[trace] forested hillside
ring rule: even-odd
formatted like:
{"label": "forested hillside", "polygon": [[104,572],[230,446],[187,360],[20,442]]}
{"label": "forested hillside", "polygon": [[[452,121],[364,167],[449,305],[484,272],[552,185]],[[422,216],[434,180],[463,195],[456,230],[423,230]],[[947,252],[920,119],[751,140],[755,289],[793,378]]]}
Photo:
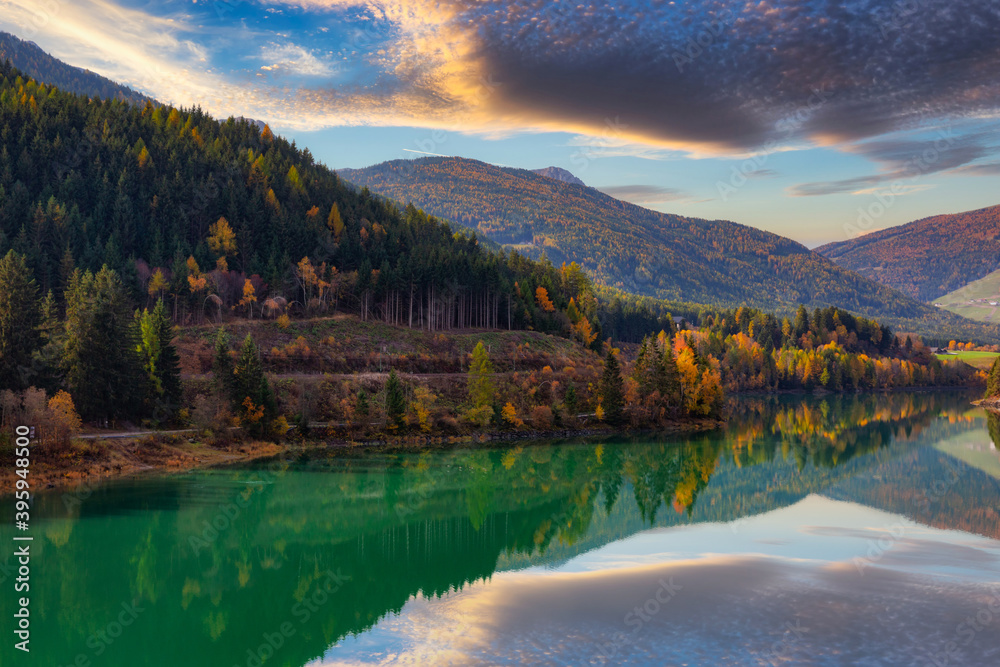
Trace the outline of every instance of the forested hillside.
{"label": "forested hillside", "polygon": [[129,101],[138,104],[144,104],[149,98],[129,88],[90,71],[69,65],[53,57],[31,42],[22,40],[8,33],[0,32],[0,63],[8,60],[26,75],[66,91],[88,96]]}
{"label": "forested hillside", "polygon": [[308,312],[329,312],[340,308],[392,322],[437,329],[475,325],[567,332],[570,326],[561,315],[575,296],[580,309],[593,318],[593,299],[580,299],[587,278],[577,271],[571,275],[513,254],[502,255],[485,251],[474,237],[462,235],[412,207],[401,210],[394,204],[349,187],[305,151],[246,120],[216,121],[201,111],[94,99],[65,93],[3,67],[0,80],[0,255],[11,249],[25,256],[43,296],[51,290],[60,304],[75,268],[97,272],[104,264],[118,273],[138,304],[167,297],[174,320],[197,319],[231,310],[250,317],[283,311],[286,306]]}
{"label": "forested hillside", "polygon": [[899,290],[925,303],[953,291],[1000,268],[1000,205],[957,214],[934,216],[892,228],[870,233],[853,240],[827,244],[815,250],[844,267]]}
{"label": "forested hillside", "polygon": [[592,188],[557,181],[526,170],[502,168],[462,158],[428,158],[410,161],[394,161],[359,170],[340,170],[345,179],[402,202],[410,202],[433,214],[477,229],[492,239],[536,257],[544,254],[554,262],[577,261],[601,283],[634,293],[682,301],[728,305],[748,304],[772,310],[792,311],[799,302],[811,306],[837,305],[861,313],[894,317],[922,317],[931,310],[893,290],[849,272],[789,239],[731,222],[701,220],[656,212],[612,198]]}

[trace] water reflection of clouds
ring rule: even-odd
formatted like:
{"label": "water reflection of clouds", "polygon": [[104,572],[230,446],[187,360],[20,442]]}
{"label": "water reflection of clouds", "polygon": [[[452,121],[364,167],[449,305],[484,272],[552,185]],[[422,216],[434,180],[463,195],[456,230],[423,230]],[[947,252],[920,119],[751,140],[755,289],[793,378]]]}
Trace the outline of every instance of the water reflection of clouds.
{"label": "water reflection of clouds", "polygon": [[[651,530],[581,555],[554,569],[537,567],[502,573],[438,600],[419,598],[408,603],[401,613],[376,625],[377,639],[362,636],[333,647],[318,665],[411,664],[615,664],[627,660],[634,664],[765,664],[777,658],[796,664],[922,664],[953,639],[955,627],[1000,594],[1000,542],[988,538],[918,525],[893,514],[813,495],[792,506],[746,520],[735,536],[726,523]],[[997,642],[985,636],[963,647],[963,664],[988,664]],[[636,615],[666,579],[677,583],[680,592],[652,614]],[[889,534],[894,536],[887,549],[861,572],[855,559],[870,556],[872,545]]]}

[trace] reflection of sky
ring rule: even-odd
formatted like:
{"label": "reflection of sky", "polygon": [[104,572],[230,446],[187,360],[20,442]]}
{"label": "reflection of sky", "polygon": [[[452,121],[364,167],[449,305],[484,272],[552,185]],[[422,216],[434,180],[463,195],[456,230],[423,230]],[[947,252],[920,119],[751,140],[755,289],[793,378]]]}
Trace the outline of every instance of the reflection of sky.
{"label": "reflection of sky", "polygon": [[[1000,579],[1000,542],[962,532],[941,530],[916,523],[906,518],[855,504],[828,499],[818,495],[811,495],[794,505],[761,515],[726,524],[704,524],[650,530],[574,558],[555,570],[569,572],[585,572],[704,558],[747,555],[785,559],[821,567],[838,562],[853,562],[853,558],[866,558],[874,543],[879,564],[891,562],[896,569],[921,573],[992,581]],[[911,560],[902,555],[922,551],[934,556],[934,548],[941,559]],[[880,540],[889,549],[877,547]]]}
{"label": "reflection of sky", "polygon": [[[424,150],[531,169],[551,165],[568,169],[592,186],[633,193],[635,203],[683,215],[731,219],[775,231],[809,244],[842,239],[857,232],[858,212],[899,181],[891,206],[871,227],[885,227],[933,214],[972,209],[998,203],[989,185],[1000,173],[1000,137],[997,129],[1000,10],[994,1],[971,0],[957,13],[949,0],[891,4],[875,0],[836,3],[790,0],[752,3],[718,0],[697,2],[547,3],[530,0],[215,0],[84,0],[38,4],[35,0],[5,0],[0,28],[31,40],[73,65],[84,66],[170,103],[201,106],[217,116],[244,115],[265,120],[333,167],[359,167]],[[954,139],[930,163],[914,171],[906,168],[943,134]],[[733,174],[752,156],[747,178]],[[736,187],[724,197],[720,183]]]}
{"label": "reflection of sky", "polygon": [[[1000,614],[994,628],[981,629],[965,644],[966,633],[958,634],[963,619],[1000,601],[1000,541],[915,524],[900,516],[812,494],[790,507],[729,524],[707,524],[650,530],[579,556],[553,569],[537,567],[503,573],[437,600],[418,598],[365,634],[339,642],[316,665],[387,664],[609,664],[766,664],[787,661],[797,664],[921,664],[957,637],[962,643],[963,664],[981,664],[1000,649]],[[647,606],[657,611],[643,618],[634,609]]]}

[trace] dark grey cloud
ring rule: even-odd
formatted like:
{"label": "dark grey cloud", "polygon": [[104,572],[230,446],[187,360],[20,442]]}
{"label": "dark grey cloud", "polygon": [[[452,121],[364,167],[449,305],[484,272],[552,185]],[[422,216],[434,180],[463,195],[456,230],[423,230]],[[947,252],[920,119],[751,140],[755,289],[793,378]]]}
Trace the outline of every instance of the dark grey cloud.
{"label": "dark grey cloud", "polygon": [[668,202],[687,198],[688,194],[678,189],[653,185],[634,184],[629,185],[598,187],[600,191],[614,198],[642,205]]}
{"label": "dark grey cloud", "polygon": [[958,5],[948,0],[925,0],[894,5],[868,0],[839,4],[818,0],[763,0],[757,3],[719,1],[700,3],[621,3],[611,6],[584,3],[502,2],[468,3],[459,16],[476,34],[475,57],[501,86],[488,104],[507,117],[546,117],[598,129],[613,123],[650,140],[686,144],[714,145],[729,150],[755,150],[771,141],[786,141],[809,137],[833,141],[854,141],[912,127],[931,118],[963,118],[1000,109],[1000,4],[994,0],[972,0]]}

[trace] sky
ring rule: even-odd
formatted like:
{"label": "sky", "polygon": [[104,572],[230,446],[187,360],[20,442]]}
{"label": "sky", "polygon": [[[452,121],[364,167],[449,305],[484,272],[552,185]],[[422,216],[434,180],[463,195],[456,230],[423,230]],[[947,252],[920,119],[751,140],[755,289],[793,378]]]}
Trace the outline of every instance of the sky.
{"label": "sky", "polygon": [[702,218],[731,220],[785,235],[812,247],[937,214],[971,210],[1000,203],[1000,2],[989,0],[820,1],[810,0],[591,3],[543,0],[0,0],[0,29],[30,40],[67,63],[88,68],[170,104],[202,107],[217,117],[246,116],[264,121],[332,168],[362,167],[392,159],[416,159],[429,154],[462,156],[514,168],[560,167],[613,196],[661,211]]}

